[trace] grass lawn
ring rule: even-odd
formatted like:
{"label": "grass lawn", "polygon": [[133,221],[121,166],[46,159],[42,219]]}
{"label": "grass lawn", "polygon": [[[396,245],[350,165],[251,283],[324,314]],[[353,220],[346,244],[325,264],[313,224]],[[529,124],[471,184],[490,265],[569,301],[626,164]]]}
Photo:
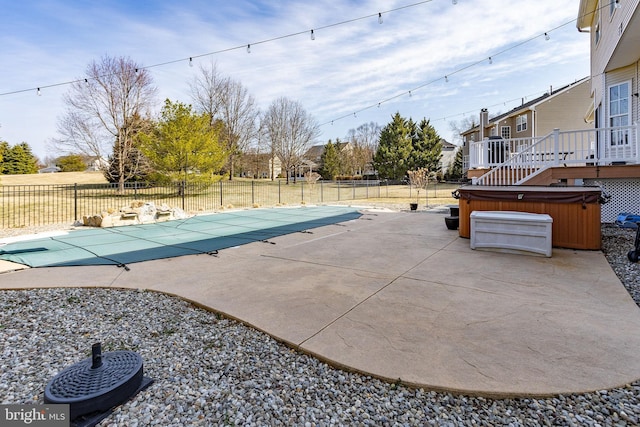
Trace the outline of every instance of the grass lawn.
{"label": "grass lawn", "polygon": [[176,185],[143,187],[131,187],[122,192],[110,186],[96,187],[91,185],[108,183],[101,172],[69,172],[60,173],[17,175],[0,175],[0,228],[16,228],[53,223],[69,222],[108,211],[117,211],[135,201],[152,202],[180,208],[189,213],[213,211],[232,207],[241,208],[307,204],[344,204],[367,205],[397,209],[409,209],[409,204],[417,201],[420,209],[459,203],[451,194],[460,185],[441,183],[430,183],[427,190],[422,189],[418,200],[416,189],[405,185],[377,185],[368,187],[360,183],[324,182],[311,186],[301,181],[287,185],[285,181],[253,180],[237,178],[232,181],[225,180],[205,186],[191,185],[183,196]]}
{"label": "grass lawn", "polygon": [[11,175],[0,175],[0,185],[48,185],[53,184],[57,185],[64,184],[85,184],[108,183],[101,172],[62,172],[58,173],[31,174]]}

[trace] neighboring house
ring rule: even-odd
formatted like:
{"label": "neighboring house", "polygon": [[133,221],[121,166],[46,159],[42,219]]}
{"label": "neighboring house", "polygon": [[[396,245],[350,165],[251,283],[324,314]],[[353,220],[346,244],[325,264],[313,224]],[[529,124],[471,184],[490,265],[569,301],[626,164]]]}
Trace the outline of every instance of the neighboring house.
{"label": "neighboring house", "polygon": [[43,173],[57,173],[61,171],[61,168],[60,168],[56,166],[50,166],[38,170],[38,173],[42,174]]}
{"label": "neighboring house", "polygon": [[92,157],[87,160],[87,165],[88,171],[94,171],[107,170],[109,167],[109,162],[105,159],[102,157]]}
{"label": "neighboring house", "polygon": [[247,152],[241,158],[238,167],[239,174],[243,177],[247,177],[257,179],[268,179],[272,177],[277,178],[282,172],[282,167],[280,159],[276,156],[272,157],[269,153]]}
{"label": "neighboring house", "polygon": [[523,102],[520,106],[490,119],[488,109],[481,110],[479,125],[462,133],[464,156],[468,156],[471,142],[484,140],[485,138],[499,136],[505,139],[530,138],[542,137],[552,133],[554,129],[573,130],[593,128],[593,125],[587,124],[583,119],[591,104],[589,78],[586,77],[574,83],[555,89],[551,88],[548,92],[541,96],[527,102],[523,98]]}
{"label": "neighboring house", "polygon": [[[475,135],[472,130],[465,132],[468,151],[468,176],[475,185],[601,185],[612,200],[601,208],[602,222],[613,222],[620,212],[640,214],[640,130],[638,124],[640,119],[639,102],[640,54],[640,23],[639,0],[580,0],[577,24],[578,31],[589,32],[591,72],[589,83],[589,104],[587,109],[574,111],[593,127],[589,129],[573,130],[551,120],[550,124],[557,130],[546,136],[540,135],[522,139],[513,139],[516,135],[498,142],[494,139],[480,140],[474,138],[490,137],[491,133],[480,135],[487,127],[480,127]],[[492,163],[491,149],[497,143],[504,148],[503,162],[499,164]],[[498,126],[496,135],[502,135]]]}
{"label": "neighboring house", "polygon": [[[300,166],[299,176],[303,176],[303,172],[312,171],[317,171],[322,168],[323,164],[322,159],[326,144],[311,146],[303,156],[302,164]],[[354,147],[353,142],[336,142],[338,152],[348,155],[352,154]],[[355,174],[360,174],[360,171],[356,171]]]}
{"label": "neighboring house", "polygon": [[451,166],[455,158],[457,151],[460,147],[454,144],[450,143],[443,139],[441,139],[442,152],[441,161],[440,159],[441,169],[442,173],[445,174],[450,166]]}

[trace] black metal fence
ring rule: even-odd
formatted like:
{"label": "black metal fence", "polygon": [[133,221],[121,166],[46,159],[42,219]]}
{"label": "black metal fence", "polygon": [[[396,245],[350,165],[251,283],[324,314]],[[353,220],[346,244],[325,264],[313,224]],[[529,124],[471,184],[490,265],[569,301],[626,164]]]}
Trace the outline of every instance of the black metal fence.
{"label": "black metal fence", "polygon": [[380,181],[358,181],[338,181],[332,182],[320,181],[312,184],[304,181],[286,183],[282,181],[221,181],[214,183],[175,182],[170,184],[126,183],[123,190],[116,184],[29,185],[18,185],[0,186],[0,224],[2,228],[11,228],[43,225],[57,223],[69,223],[80,220],[85,216],[116,212],[131,205],[135,201],[152,202],[157,206],[165,205],[171,208],[180,208],[189,213],[210,212],[233,207],[238,208],[309,203],[325,203],[382,197]]}

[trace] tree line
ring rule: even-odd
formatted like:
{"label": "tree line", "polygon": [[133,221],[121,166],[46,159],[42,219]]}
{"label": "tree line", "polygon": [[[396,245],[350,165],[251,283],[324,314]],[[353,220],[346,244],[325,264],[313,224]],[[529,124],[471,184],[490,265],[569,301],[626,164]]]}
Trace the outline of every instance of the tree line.
{"label": "tree line", "polygon": [[[158,116],[153,115],[157,92],[151,72],[129,58],[105,56],[88,64],[83,77],[75,81],[63,98],[65,111],[58,123],[58,137],[51,141],[51,146],[62,155],[55,162],[63,171],[76,170],[89,159],[93,159],[109,181],[123,187],[126,181],[176,179],[180,180],[203,179],[225,176],[232,180],[248,155],[262,156],[270,161],[269,178],[274,179],[274,160],[278,160],[287,179],[302,163],[305,153],[317,140],[319,133],[318,124],[299,102],[283,97],[274,100],[265,111],[260,111],[254,98],[240,82],[220,73],[215,64],[201,65],[189,83],[190,103],[166,99]],[[328,142],[323,149],[320,174],[327,180],[340,175],[374,173],[382,178],[401,179],[412,168],[425,167],[434,172],[438,170],[441,154],[440,137],[426,118],[417,124],[397,113],[383,129],[373,122],[351,130],[344,141]],[[37,169],[37,160],[26,143],[11,147],[5,142],[0,149],[2,173],[34,173]],[[341,150],[346,143],[350,146],[348,151]]]}

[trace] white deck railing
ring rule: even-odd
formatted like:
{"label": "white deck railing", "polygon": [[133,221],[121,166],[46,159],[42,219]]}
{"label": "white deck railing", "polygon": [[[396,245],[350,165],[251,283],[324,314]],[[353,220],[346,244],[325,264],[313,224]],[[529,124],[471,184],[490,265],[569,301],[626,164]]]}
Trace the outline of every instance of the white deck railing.
{"label": "white deck railing", "polygon": [[559,166],[578,166],[640,163],[639,134],[639,125],[632,126],[571,131],[561,131],[557,129],[545,137],[539,138],[501,139],[488,139],[471,143],[469,153],[469,168],[484,169],[492,169],[472,182],[476,185],[519,185],[550,167]]}

